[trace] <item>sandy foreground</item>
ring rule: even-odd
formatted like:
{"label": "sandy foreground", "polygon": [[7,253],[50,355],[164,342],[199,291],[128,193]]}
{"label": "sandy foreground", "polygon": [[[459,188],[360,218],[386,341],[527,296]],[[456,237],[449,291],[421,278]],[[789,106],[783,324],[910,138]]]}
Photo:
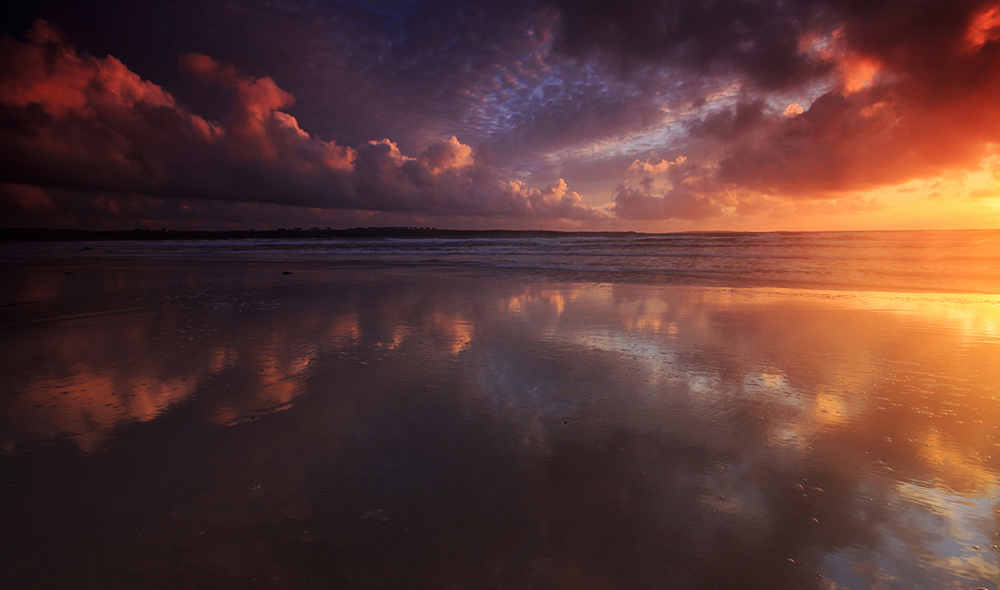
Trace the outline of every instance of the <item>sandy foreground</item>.
{"label": "sandy foreground", "polygon": [[526,275],[478,276],[388,268],[376,271],[254,265],[110,262],[7,267],[0,316],[0,588],[865,588],[997,588],[1000,572],[1000,300],[995,296],[707,288],[633,284],[539,282]]}

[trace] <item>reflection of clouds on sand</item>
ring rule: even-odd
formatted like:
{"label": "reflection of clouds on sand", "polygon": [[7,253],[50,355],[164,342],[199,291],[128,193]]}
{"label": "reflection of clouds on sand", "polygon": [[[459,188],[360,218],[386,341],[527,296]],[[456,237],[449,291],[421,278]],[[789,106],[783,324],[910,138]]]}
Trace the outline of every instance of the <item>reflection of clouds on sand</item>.
{"label": "reflection of clouds on sand", "polygon": [[[179,348],[158,346],[155,339],[143,340],[144,326],[129,323],[122,325],[84,327],[71,337],[50,336],[31,343],[41,348],[21,350],[22,354],[36,358],[46,356],[44,364],[32,371],[36,376],[6,386],[17,392],[3,411],[7,420],[14,425],[12,438],[5,438],[3,445],[9,452],[22,443],[67,437],[87,453],[100,450],[114,430],[131,422],[145,422],[158,418],[171,408],[190,399],[204,380],[238,373],[246,376],[248,383],[235,402],[224,397],[217,398],[209,412],[212,421],[221,425],[231,424],[251,416],[286,408],[301,389],[299,382],[317,353],[281,354],[271,351],[254,354],[239,345],[203,349],[194,345],[178,362]],[[114,343],[128,341],[131,347],[125,354]]]}
{"label": "reflection of clouds on sand", "polygon": [[353,313],[344,314],[330,319],[330,340],[334,347],[343,348],[370,346],[387,351],[397,350],[406,340],[419,340],[429,338],[446,343],[445,346],[453,355],[467,349],[475,335],[473,322],[463,314],[436,309],[418,321],[401,320],[387,325],[363,326],[357,314]]}
{"label": "reflection of clouds on sand", "polygon": [[212,375],[216,375],[235,366],[239,360],[239,351],[231,347],[219,347],[209,354],[209,370]]}
{"label": "reflection of clouds on sand", "polygon": [[[453,539],[460,521],[505,530],[486,540],[509,549],[511,571],[523,571],[542,554],[549,581],[610,579],[650,571],[683,587],[738,587],[741,579],[780,589],[817,588],[817,572],[843,587],[863,587],[887,580],[918,587],[925,577],[938,588],[995,579],[998,490],[1000,483],[999,343],[989,337],[990,308],[925,302],[924,296],[896,296],[587,284],[559,285],[493,280],[320,273],[292,287],[246,288],[246,278],[233,279],[240,289],[210,291],[152,310],[32,325],[3,340],[4,363],[32,368],[0,377],[9,395],[1,407],[7,453],[33,441],[67,437],[89,454],[106,447],[117,427],[165,417],[173,407],[190,406],[211,425],[224,426],[230,457],[247,455],[253,473],[226,473],[245,490],[260,483],[294,524],[328,515],[331,520],[301,528],[336,546],[345,517],[358,526],[411,527],[420,539]],[[263,494],[234,507],[212,505],[210,512],[239,520]],[[642,563],[622,575],[610,563]],[[359,518],[378,508],[390,521]],[[201,289],[193,271],[184,289]],[[315,498],[301,490],[322,481]]]}
{"label": "reflection of clouds on sand", "polygon": [[315,348],[299,354],[282,355],[269,351],[251,355],[244,369],[248,379],[240,385],[244,388],[239,394],[233,397],[226,396],[210,409],[209,418],[211,422],[224,426],[236,424],[247,419],[290,408],[294,398],[302,392],[304,379],[308,370],[318,354]]}
{"label": "reflection of clouds on sand", "polygon": [[[148,334],[149,325],[137,316],[112,316],[87,318],[87,314],[69,314],[70,319],[58,321],[53,325],[43,324],[11,329],[0,343],[3,351],[0,385],[8,394],[0,407],[9,426],[3,436],[4,448],[9,452],[29,441],[42,441],[65,436],[85,452],[93,452],[101,448],[114,430],[124,424],[153,420],[194,394],[203,368],[178,373],[165,370],[169,362]],[[35,285],[44,278],[27,282]],[[71,319],[77,315],[83,315],[83,319]]]}
{"label": "reflection of clouds on sand", "polygon": [[932,431],[917,438],[917,453],[924,464],[932,466],[936,487],[965,496],[973,496],[988,493],[995,487],[1000,487],[996,473],[984,468],[984,457],[979,454],[979,450],[946,439],[938,431]]}
{"label": "reflection of clouds on sand", "polygon": [[[888,510],[893,510],[896,516],[879,523],[880,555],[854,550],[852,558],[845,560],[845,555],[838,556],[856,569],[860,563],[870,568],[870,585],[877,586],[885,579],[924,583],[924,587],[942,588],[955,587],[954,580],[970,588],[984,587],[984,581],[997,580],[1000,575],[1000,562],[997,558],[998,550],[995,526],[982,518],[997,508],[995,496],[1000,489],[996,484],[982,496],[972,497],[945,489],[923,486],[908,482],[892,482],[892,493],[884,498]],[[920,557],[915,564],[914,556]]]}
{"label": "reflection of clouds on sand", "polygon": [[[968,580],[1000,580],[1000,539],[983,533],[990,529],[989,523],[984,523],[981,515],[996,511],[997,503],[992,499],[1000,495],[1000,486],[994,481],[990,489],[980,490],[985,493],[977,498],[970,498],[967,494],[945,492],[939,489],[931,489],[904,484],[898,487],[901,500],[922,507],[925,511],[929,508],[934,514],[943,517],[933,521],[920,523],[924,528],[938,533],[942,544],[949,545],[948,550],[939,552],[934,558],[933,565],[942,570],[955,572]],[[904,530],[896,533],[902,536],[908,532]]]}
{"label": "reflection of clouds on sand", "polygon": [[[204,276],[160,279],[162,289],[170,289],[168,300],[175,302],[159,311],[147,310],[101,312],[100,319],[81,323],[72,304],[79,295],[64,277],[43,269],[28,275],[21,285],[21,297],[50,303],[52,319],[45,320],[45,308],[37,312],[43,322],[54,323],[52,328],[25,327],[26,334],[16,334],[3,345],[17,354],[6,355],[11,364],[28,370],[6,371],[2,383],[13,396],[3,407],[4,419],[12,425],[3,436],[3,449],[9,452],[30,441],[43,441],[67,437],[87,453],[100,450],[114,430],[126,424],[152,420],[200,392],[207,420],[218,425],[231,425],[290,407],[295,397],[303,393],[312,367],[335,352],[375,349],[390,353],[407,344],[435,342],[434,347],[456,356],[469,348],[475,337],[474,318],[468,313],[402,296],[378,296],[370,302],[379,307],[376,314],[364,312],[371,305],[337,305],[328,310],[309,304],[295,309],[292,313],[274,311],[276,302],[247,300],[229,295],[197,292],[206,287]],[[99,283],[85,285],[99,294],[92,305],[112,306],[124,294],[155,295],[157,279],[130,282],[116,272]]]}
{"label": "reflection of clouds on sand", "polygon": [[[69,367],[71,376],[66,379],[40,378],[29,383],[6,410],[11,423],[29,425],[28,438],[43,440],[63,436],[69,437],[84,452],[93,452],[100,449],[112,431],[123,424],[153,420],[171,407],[187,398],[194,392],[197,382],[194,377],[181,377],[163,380],[152,377],[133,376],[130,372],[95,372],[85,367]],[[13,450],[15,442],[7,439],[8,452]]]}
{"label": "reflection of clouds on sand", "polygon": [[811,415],[811,419],[821,427],[842,425],[852,418],[852,414],[856,414],[861,409],[853,410],[850,406],[848,399],[831,391],[818,391],[814,398]]}
{"label": "reflection of clouds on sand", "polygon": [[[354,314],[346,314],[346,315],[335,317],[330,324],[330,338],[334,345],[341,346],[349,346],[355,344],[360,340],[361,334],[361,329],[358,323],[358,317]],[[400,331],[393,330],[390,347],[396,346],[406,334]]]}
{"label": "reflection of clouds on sand", "polygon": [[458,314],[449,313],[435,310],[431,321],[433,334],[444,342],[444,345],[454,356],[465,350],[470,346],[475,335],[475,331],[472,322]]}
{"label": "reflection of clouds on sand", "polygon": [[558,317],[563,313],[567,304],[576,300],[580,294],[580,290],[571,285],[556,289],[546,286],[524,286],[521,292],[507,297],[499,302],[499,309],[503,312],[514,315],[528,314],[532,312],[544,311],[551,311]]}
{"label": "reflection of clouds on sand", "polygon": [[[299,342],[300,335],[317,330],[308,316],[273,317],[274,302],[258,299],[251,293],[214,292],[216,276],[180,271],[176,277],[162,270],[150,276],[125,272],[106,272],[77,279],[55,274],[51,269],[39,268],[13,287],[29,301],[49,297],[23,312],[1,318],[14,326],[0,343],[5,369],[0,376],[0,386],[9,396],[0,402],[3,421],[2,449],[9,453],[29,444],[67,437],[86,453],[102,450],[115,430],[129,423],[152,421],[176,406],[200,398],[209,421],[223,426],[289,407],[318,355],[352,341],[339,316],[330,331],[349,339],[326,343],[324,348]],[[122,300],[139,307],[122,309]]]}

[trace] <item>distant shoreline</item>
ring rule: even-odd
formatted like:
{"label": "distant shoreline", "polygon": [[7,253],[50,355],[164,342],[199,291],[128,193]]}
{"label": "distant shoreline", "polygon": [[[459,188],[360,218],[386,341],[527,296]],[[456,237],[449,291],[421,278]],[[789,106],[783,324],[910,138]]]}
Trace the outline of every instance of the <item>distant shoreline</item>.
{"label": "distant shoreline", "polygon": [[653,235],[629,231],[601,232],[583,231],[575,232],[540,230],[457,230],[422,227],[361,227],[345,229],[295,228],[280,228],[276,230],[149,230],[145,229],[125,230],[82,230],[37,228],[15,229],[0,229],[0,242],[69,241],[149,241],[172,240],[276,239],[359,238],[436,238],[507,237],[547,237]]}
{"label": "distant shoreline", "polygon": [[627,231],[494,230],[470,230],[442,229],[427,227],[361,227],[344,229],[314,228],[281,228],[274,230],[175,230],[171,229],[91,230],[41,228],[0,228],[0,243],[57,241],[64,242],[95,241],[146,241],[191,240],[270,239],[374,238],[447,238],[546,237],[550,238],[567,237],[599,237],[693,235],[807,234],[830,233],[873,233],[996,231],[975,229],[913,230],[768,231],[760,232],[738,231],[693,231],[656,233]]}

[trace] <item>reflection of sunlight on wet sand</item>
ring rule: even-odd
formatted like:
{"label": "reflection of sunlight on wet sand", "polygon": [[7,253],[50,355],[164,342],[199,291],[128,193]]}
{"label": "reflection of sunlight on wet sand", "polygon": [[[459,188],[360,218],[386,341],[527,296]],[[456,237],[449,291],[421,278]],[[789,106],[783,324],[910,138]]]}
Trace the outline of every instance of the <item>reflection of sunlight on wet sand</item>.
{"label": "reflection of sunlight on wet sand", "polygon": [[852,294],[860,300],[861,305],[874,309],[882,309],[894,314],[918,318],[924,321],[933,320],[949,324],[949,328],[964,340],[1000,340],[1000,295],[923,294],[919,293],[894,294],[868,293]]}
{"label": "reflection of sunlight on wet sand", "polygon": [[788,417],[771,422],[769,440],[783,446],[806,449],[827,431],[844,437],[856,432],[873,438],[904,470],[915,469],[938,479],[934,486],[972,496],[984,494],[999,476],[984,460],[1000,450],[1000,441],[990,437],[1000,408],[995,369],[1000,366],[1000,351],[995,346],[1000,317],[1000,296],[824,292],[773,290],[652,289],[626,286],[596,286],[577,293],[576,302],[604,311],[596,324],[563,325],[557,336],[587,348],[616,353],[642,366],[643,374],[669,376],[658,383],[703,404],[732,404],[734,393],[789,412]]}
{"label": "reflection of sunlight on wet sand", "polygon": [[638,302],[626,302],[618,304],[618,311],[623,319],[624,327],[628,332],[643,333],[654,335],[677,333],[678,328],[675,322],[665,319],[671,307],[668,302],[658,299],[651,299]]}
{"label": "reflection of sunlight on wet sand", "polygon": [[832,393],[820,392],[815,397],[813,401],[812,418],[821,427],[829,425],[842,425],[852,418],[845,400],[842,396]]}
{"label": "reflection of sunlight on wet sand", "polygon": [[969,338],[1000,338],[1000,295],[978,294],[859,292],[847,291],[808,291],[775,289],[736,290],[717,296],[711,292],[706,292],[709,301],[740,305],[752,300],[754,304],[793,304],[798,301],[814,303],[824,302],[839,308],[876,310],[893,314],[910,315],[925,321],[930,320],[945,321],[962,336]]}

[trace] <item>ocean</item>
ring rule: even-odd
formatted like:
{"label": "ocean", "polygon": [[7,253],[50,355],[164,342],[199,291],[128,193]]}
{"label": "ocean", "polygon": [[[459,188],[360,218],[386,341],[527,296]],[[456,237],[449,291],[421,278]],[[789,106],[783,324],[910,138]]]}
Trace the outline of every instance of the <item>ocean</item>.
{"label": "ocean", "polygon": [[719,233],[560,235],[520,235],[423,238],[262,239],[16,243],[0,247],[0,261],[12,262],[53,259],[66,263],[93,260],[164,260],[177,259],[246,262],[279,262],[320,267],[378,267],[403,266],[413,269],[457,269],[498,276],[521,274],[547,280],[573,280],[715,286],[971,293],[1000,294],[1000,230],[962,230],[944,231]]}

